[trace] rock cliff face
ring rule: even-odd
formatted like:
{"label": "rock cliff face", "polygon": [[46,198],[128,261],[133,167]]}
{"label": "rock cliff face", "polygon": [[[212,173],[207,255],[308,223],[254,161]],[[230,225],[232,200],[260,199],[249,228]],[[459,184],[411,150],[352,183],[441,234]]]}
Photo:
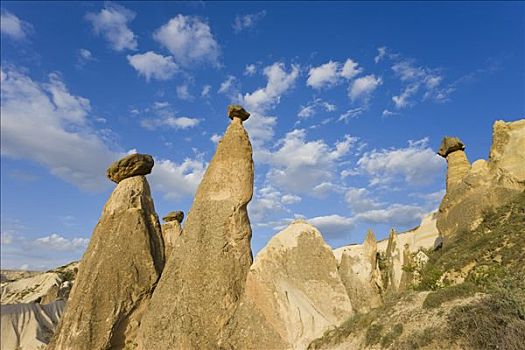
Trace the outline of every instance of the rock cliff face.
{"label": "rock cliff face", "polygon": [[2,349],[31,350],[44,348],[52,336],[56,326],[58,324],[65,307],[65,300],[59,300],[43,305],[36,303],[1,305],[0,348]]}
{"label": "rock cliff face", "polygon": [[68,306],[49,349],[67,349],[84,350],[133,347],[141,317],[161,274],[164,264],[164,247],[159,223],[150,193],[150,188],[145,177],[140,175],[121,179],[105,206],[100,219],[94,231],[89,245],[80,263],[79,271],[68,302]]}
{"label": "rock cliff face", "polygon": [[181,224],[185,214],[181,211],[177,211],[175,212],[171,212],[162,219],[166,222],[161,226],[161,228],[165,246],[165,250],[166,262],[171,255],[174,249],[176,240],[178,239],[182,232],[182,228]]}
{"label": "rock cliff face", "polygon": [[413,256],[421,249],[435,249],[441,242],[436,225],[436,213],[431,213],[422,219],[421,223],[417,228],[398,234],[392,229],[388,239],[376,242],[374,234],[370,231],[363,244],[350,245],[336,249],[333,252],[338,262],[338,270],[351,301],[354,311],[363,313],[382,305],[383,294],[388,291],[399,291],[412,281],[413,276],[407,276],[403,267],[414,263]]}
{"label": "rock cliff face", "polygon": [[[236,311],[241,296],[243,292],[247,274],[252,261],[250,245],[251,231],[247,210],[247,203],[252,199],[254,174],[251,143],[239,117],[230,114],[232,121],[221,140],[199,187],[184,227],[184,231],[177,241],[173,252],[174,256],[169,259],[141,326],[140,346],[145,349],[210,349],[224,347],[229,343],[228,336],[224,331]],[[237,109],[235,113],[243,112]]]}
{"label": "rock cliff face", "polygon": [[369,231],[363,244],[350,246],[342,248],[340,254],[339,274],[348,294],[355,312],[367,312],[372,308],[378,307],[381,303],[381,292],[383,285],[377,259],[377,244],[375,236],[373,232]]}
{"label": "rock cliff face", "polygon": [[[440,151],[439,155],[446,156],[449,167],[447,175],[447,191],[439,209],[437,221],[437,226],[441,235],[446,239],[451,236],[462,231],[475,229],[480,222],[483,212],[505,204],[525,189],[525,156],[523,150],[525,146],[525,119],[513,122],[498,121],[494,124],[493,137],[493,142],[490,152],[489,161],[478,160],[465,172],[467,168],[463,161],[455,159],[453,163],[450,158],[453,154],[458,154],[463,151],[458,150],[448,154]],[[447,137],[442,143],[446,143]]]}
{"label": "rock cliff face", "polygon": [[320,232],[313,226],[304,221],[296,221],[272,238],[265,248],[260,251],[248,274],[246,285],[246,291],[235,320],[235,336],[234,348],[245,349],[305,349],[310,341],[322,335],[327,329],[340,323],[352,314],[352,306],[337,272],[337,264],[330,247],[325,243]]}
{"label": "rock cliff face", "polygon": [[470,169],[470,164],[464,151],[466,146],[456,137],[445,137],[442,142],[441,147],[437,153],[447,160],[448,168],[446,182],[447,190],[462,180],[468,173]]}

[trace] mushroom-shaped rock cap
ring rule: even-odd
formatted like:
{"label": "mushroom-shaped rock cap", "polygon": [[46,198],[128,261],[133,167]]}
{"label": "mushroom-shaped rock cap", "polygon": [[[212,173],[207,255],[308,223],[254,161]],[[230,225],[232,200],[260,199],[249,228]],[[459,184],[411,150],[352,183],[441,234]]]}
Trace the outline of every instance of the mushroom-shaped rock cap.
{"label": "mushroom-shaped rock cap", "polygon": [[172,211],[167,214],[167,215],[163,217],[163,221],[166,222],[177,221],[180,223],[183,221],[184,217],[184,212],[182,211]]}
{"label": "mushroom-shaped rock cap", "polygon": [[107,177],[114,182],[117,183],[127,178],[140,175],[146,175],[150,173],[154,165],[154,161],[152,156],[145,154],[131,154],[111,164],[107,170]]}
{"label": "mushroom-shaped rock cap", "polygon": [[244,121],[248,119],[250,115],[242,106],[238,105],[229,105],[228,108],[228,115],[230,119],[238,118],[242,121]]}
{"label": "mushroom-shaped rock cap", "polygon": [[460,150],[465,150],[465,146],[458,137],[444,137],[441,144],[438,154],[443,157],[447,157],[447,155],[451,153]]}

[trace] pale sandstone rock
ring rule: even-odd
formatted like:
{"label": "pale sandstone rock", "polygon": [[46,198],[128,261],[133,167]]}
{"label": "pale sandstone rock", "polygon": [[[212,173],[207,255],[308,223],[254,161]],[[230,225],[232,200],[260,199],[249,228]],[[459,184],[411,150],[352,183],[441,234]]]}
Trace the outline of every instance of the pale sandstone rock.
{"label": "pale sandstone rock", "polygon": [[445,158],[446,158],[448,166],[446,183],[448,191],[453,186],[461,181],[468,173],[470,169],[470,164],[464,152],[465,146],[457,137],[444,137],[438,154]]}
{"label": "pale sandstone rock", "polygon": [[178,220],[172,220],[174,221],[169,221],[161,225],[162,234],[165,246],[165,250],[166,262],[172,253],[175,248],[175,244],[177,240],[182,233],[182,228]]}
{"label": "pale sandstone rock", "polygon": [[107,176],[112,182],[118,183],[123,180],[130,177],[150,174],[155,161],[153,159],[150,155],[144,154],[131,154],[111,164],[107,170]]}
{"label": "pale sandstone rock", "polygon": [[0,305],[0,349],[26,350],[43,349],[51,338],[65,307],[65,301],[60,300],[44,305],[37,303],[32,303]]}
{"label": "pale sandstone rock", "polygon": [[[494,124],[493,141],[488,162],[481,160],[475,162],[470,170],[462,179],[451,187],[447,186],[447,192],[439,207],[437,226],[441,235],[446,239],[455,234],[475,229],[482,220],[483,212],[493,209],[506,203],[525,189],[525,158],[523,150],[525,146],[525,119],[509,123],[498,121]],[[462,151],[457,151],[448,155],[447,160],[452,155]]]}
{"label": "pale sandstone rock", "polygon": [[163,221],[166,222],[176,221],[181,224],[184,218],[184,212],[180,211],[171,211],[173,212],[169,212],[166,216],[163,217]]}
{"label": "pale sandstone rock", "polygon": [[191,209],[186,220],[183,233],[177,240],[173,255],[168,261],[141,325],[141,336],[139,344],[143,349],[209,349],[228,347],[229,337],[225,330],[227,325],[231,322],[244,289],[247,274],[252,261],[250,245],[251,230],[246,207],[253,195],[253,179],[254,175],[251,144],[240,118],[233,118],[223,137],[198,189]]}
{"label": "pale sandstone rock", "polygon": [[236,349],[305,349],[312,340],[320,336],[328,329],[347,319],[352,313],[352,306],[337,271],[337,263],[329,247],[325,242],[320,232],[312,225],[304,221],[295,221],[272,238],[265,248],[260,251],[249,272],[246,285],[246,293],[243,298],[236,319],[233,344]]}
{"label": "pale sandstone rock", "polygon": [[147,180],[144,176],[133,176],[120,182],[105,205],[88,247],[81,261],[78,274],[71,292],[67,307],[55,336],[48,349],[65,349],[84,350],[133,347],[139,322],[162,271],[164,264],[164,247],[159,224]]}
{"label": "pale sandstone rock", "polygon": [[355,312],[367,312],[371,309],[382,305],[381,293],[383,285],[377,259],[377,243],[373,232],[369,231],[363,244],[345,247],[341,251],[341,258],[338,271],[344,285]]}

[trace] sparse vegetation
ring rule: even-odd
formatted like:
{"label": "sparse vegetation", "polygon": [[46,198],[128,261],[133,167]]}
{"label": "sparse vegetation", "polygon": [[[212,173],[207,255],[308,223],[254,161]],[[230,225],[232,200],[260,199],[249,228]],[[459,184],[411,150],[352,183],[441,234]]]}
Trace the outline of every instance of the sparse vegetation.
{"label": "sparse vegetation", "polygon": [[478,288],[475,284],[469,282],[465,282],[460,284],[451,286],[447,288],[442,288],[428,294],[423,304],[423,308],[427,309],[439,307],[443,303],[452,300],[466,297],[474,295]]}
{"label": "sparse vegetation", "polygon": [[[480,300],[458,306],[450,310],[436,310],[436,315],[445,315],[446,324],[439,326],[434,325],[401,337],[403,333],[403,325],[398,323],[385,333],[385,324],[377,321],[389,316],[396,302],[410,294],[406,292],[387,299],[384,306],[368,313],[355,315],[340,326],[327,332],[320,338],[311,343],[309,349],[319,349],[326,346],[340,344],[352,334],[361,334],[366,328],[365,341],[368,346],[380,344],[382,348],[409,349],[416,349],[427,346],[437,340],[442,344],[445,333],[448,341],[459,344],[461,348],[478,349],[506,349],[513,350],[524,349],[525,327],[525,192],[509,204],[485,215],[483,221],[478,228],[471,232],[458,233],[454,239],[446,243],[440,250],[426,252],[430,260],[421,271],[420,282],[411,289],[418,291],[431,291],[424,300],[423,307],[430,312],[448,301],[467,298],[479,293]],[[388,267],[379,255],[379,265],[388,271]],[[410,265],[406,269],[411,270]]]}
{"label": "sparse vegetation", "polygon": [[365,338],[365,340],[366,345],[373,345],[377,344],[381,341],[383,328],[383,325],[379,324],[373,324],[368,327]]}
{"label": "sparse vegetation", "polygon": [[384,348],[389,347],[394,341],[400,337],[403,332],[403,325],[400,323],[398,323],[394,325],[390,331],[381,338],[381,346]]}

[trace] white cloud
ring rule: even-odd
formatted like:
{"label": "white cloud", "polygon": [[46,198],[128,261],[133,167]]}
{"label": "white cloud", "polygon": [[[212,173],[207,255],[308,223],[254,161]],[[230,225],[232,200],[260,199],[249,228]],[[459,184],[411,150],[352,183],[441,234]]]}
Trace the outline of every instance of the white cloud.
{"label": "white cloud", "polygon": [[281,202],[286,205],[289,205],[299,203],[302,199],[302,198],[296,195],[286,194],[281,197]]}
{"label": "white cloud", "polygon": [[150,119],[145,119],[141,121],[141,125],[145,128],[152,130],[165,126],[170,127],[176,129],[186,129],[191,128],[196,126],[200,123],[200,119],[185,117],[168,117],[164,118]]}
{"label": "white cloud", "polygon": [[369,192],[366,188],[357,188],[351,187],[347,189],[344,197],[349,206],[353,211],[354,214],[379,208],[382,204],[372,198]]}
{"label": "white cloud", "polygon": [[301,106],[297,117],[305,119],[314,116],[321,107],[326,112],[333,112],[338,108],[333,104],[329,103],[319,98],[317,98],[312,101],[308,102],[306,106]]}
{"label": "white cloud", "polygon": [[83,251],[87,246],[89,242],[89,239],[80,237],[76,238],[69,239],[64,237],[57,234],[51,234],[51,235],[39,238],[34,240],[34,244],[40,248],[44,249],[48,249],[60,251]]}
{"label": "white cloud", "polygon": [[337,122],[343,121],[346,123],[351,119],[356,118],[360,115],[365,111],[365,109],[361,107],[357,107],[357,108],[350,109],[345,112],[346,113],[341,114],[337,121],[339,121]]}
{"label": "white cloud", "polygon": [[255,65],[256,64],[250,64],[245,66],[244,75],[248,76],[252,76],[256,73],[257,69]]}
{"label": "white cloud", "polygon": [[290,131],[283,139],[278,142],[279,148],[274,152],[264,151],[261,156],[261,161],[268,163],[273,166],[267,174],[267,179],[278,188],[282,188],[295,193],[306,193],[311,192],[314,187],[322,183],[330,180],[334,175],[333,173],[338,161],[347,154],[356,139],[346,135],[344,139],[335,143],[334,147],[330,147],[322,140],[310,141],[306,141],[306,134],[303,129]]}
{"label": "white cloud", "polygon": [[398,112],[394,112],[387,109],[385,109],[384,111],[383,109],[382,116],[385,117],[389,117],[394,115],[398,115],[399,114]]}
{"label": "white cloud", "polygon": [[176,93],[178,98],[182,100],[189,101],[193,100],[193,96],[189,93],[188,89],[188,85],[180,85],[176,87]]}
{"label": "white cloud", "polygon": [[358,63],[349,58],[344,64],[341,70],[340,75],[345,78],[347,79],[351,79],[353,78],[362,72],[362,70],[359,66]]}
{"label": "white cloud", "polygon": [[10,12],[2,9],[1,13],[0,22],[0,30],[1,34],[9,37],[15,40],[20,40],[25,39],[28,35],[33,29],[32,25],[18,18],[17,16]]}
{"label": "white cloud", "polygon": [[86,19],[91,22],[94,32],[98,35],[103,35],[113,49],[117,51],[122,51],[127,49],[132,50],[136,50],[138,45],[135,34],[128,28],[128,22],[131,22],[135,18],[136,14],[132,11],[118,4],[107,2],[102,10],[98,13],[89,13],[86,15]]}
{"label": "white cloud", "polygon": [[387,48],[385,47],[380,47],[377,49],[378,53],[374,58],[374,62],[377,63],[378,63],[384,59],[387,54]]}
{"label": "white cloud", "polygon": [[340,63],[338,62],[330,61],[317,67],[314,67],[309,70],[309,76],[307,80],[307,85],[312,87],[318,89],[335,85],[338,81],[339,77],[338,71],[340,67]]}
{"label": "white cloud", "polygon": [[178,69],[177,65],[171,56],[164,56],[151,51],[142,54],[130,55],[127,56],[128,61],[135,70],[148,81],[151,79],[166,80],[170,79],[176,73]]}
{"label": "white cloud", "polygon": [[393,204],[385,208],[369,210],[358,214],[354,217],[356,221],[378,224],[385,224],[393,226],[400,226],[404,227],[411,226],[416,226],[427,213],[428,215],[428,210],[420,206],[415,205]]}
{"label": "white cloud", "polygon": [[381,85],[382,81],[381,77],[377,77],[372,74],[366,76],[358,78],[354,80],[349,89],[349,93],[348,94],[352,102],[359,100],[361,100],[366,103],[375,89]]}
{"label": "white cloud", "polygon": [[250,219],[255,223],[261,222],[267,220],[268,216],[278,214],[286,210],[285,209],[281,200],[282,196],[280,192],[271,186],[266,186],[259,189],[257,187],[254,192],[254,198],[250,203],[248,207]]}
{"label": "white cloud", "polygon": [[231,75],[229,75],[225,81],[221,83],[220,88],[219,86],[218,93],[220,93],[229,96],[232,98],[238,96],[239,92],[239,83],[235,76]]}
{"label": "white cloud", "polygon": [[204,85],[201,92],[201,97],[208,97],[211,90],[211,85]]}
{"label": "white cloud", "polygon": [[49,83],[40,83],[33,81],[30,77],[14,68],[10,67],[2,71],[1,86],[2,102],[1,106],[2,124],[1,132],[2,144],[1,155],[33,160],[49,168],[52,174],[86,189],[98,189],[106,187],[109,183],[105,176],[106,167],[122,154],[111,150],[104,144],[104,137],[91,129],[89,115],[91,108],[89,100],[71,94],[58,74],[54,73],[49,75]]}
{"label": "white cloud", "polygon": [[188,196],[193,196],[204,174],[207,164],[199,159],[193,159],[187,158],[182,163],[178,164],[170,160],[155,159],[155,165],[152,170],[149,180],[153,189],[162,193],[167,199],[176,199]]}
{"label": "white cloud", "polygon": [[265,115],[269,110],[275,107],[280,101],[281,96],[293,87],[299,75],[299,66],[293,65],[288,73],[284,64],[285,63],[277,62],[264,68],[263,72],[267,79],[267,83],[265,87],[257,89],[252,93],[248,93],[243,96],[238,98],[251,114],[251,116],[245,124],[255,145],[262,143],[272,138],[274,133],[273,128],[276,123],[276,117]]}
{"label": "white cloud", "polygon": [[402,92],[399,95],[391,97],[394,104],[397,109],[405,108],[415,103],[414,100],[421,91],[422,96],[418,99],[433,99],[438,101],[446,99],[446,98],[451,91],[447,91],[447,89],[440,89],[439,87],[443,79],[438,70],[425,67],[421,67],[415,66],[412,60],[402,59],[393,64],[392,69],[396,75],[405,85]]}
{"label": "white cloud", "polygon": [[327,216],[320,216],[308,219],[307,221],[319,229],[319,230],[327,239],[334,238],[339,238],[344,235],[349,233],[353,230],[355,226],[355,222],[353,218],[344,217],[339,215],[329,215]]}
{"label": "white cloud", "polygon": [[180,14],[171,19],[157,30],[153,35],[154,39],[169,50],[175,58],[178,63],[185,66],[192,66],[196,63],[203,63],[207,62],[217,66],[220,53],[220,48],[214,37],[208,24],[204,21],[197,17],[191,16],[185,16]]}
{"label": "white cloud", "polygon": [[422,185],[427,184],[443,176],[444,168],[444,162],[428,145],[428,138],[415,141],[409,141],[409,145],[405,148],[374,150],[363,155],[357,162],[360,171],[371,176],[370,185],[381,185],[391,183],[395,181],[404,180],[407,184]]}
{"label": "white cloud", "polygon": [[80,68],[89,63],[90,62],[97,61],[97,59],[95,58],[90,50],[83,48],[82,48],[77,51],[77,67]]}
{"label": "white cloud", "polygon": [[210,139],[211,141],[216,144],[222,139],[222,135],[214,134],[210,137]]}
{"label": "white cloud", "polygon": [[309,70],[309,76],[307,80],[307,85],[317,89],[325,88],[334,86],[341,82],[341,78],[349,80],[362,72],[362,70],[359,66],[358,63],[349,58],[344,64],[336,61],[330,61],[317,67],[314,67]]}
{"label": "white cloud", "polygon": [[265,10],[257,13],[242,15],[237,15],[232,26],[235,32],[238,33],[246,29],[253,29],[257,24],[260,20],[264,18],[266,14]]}

